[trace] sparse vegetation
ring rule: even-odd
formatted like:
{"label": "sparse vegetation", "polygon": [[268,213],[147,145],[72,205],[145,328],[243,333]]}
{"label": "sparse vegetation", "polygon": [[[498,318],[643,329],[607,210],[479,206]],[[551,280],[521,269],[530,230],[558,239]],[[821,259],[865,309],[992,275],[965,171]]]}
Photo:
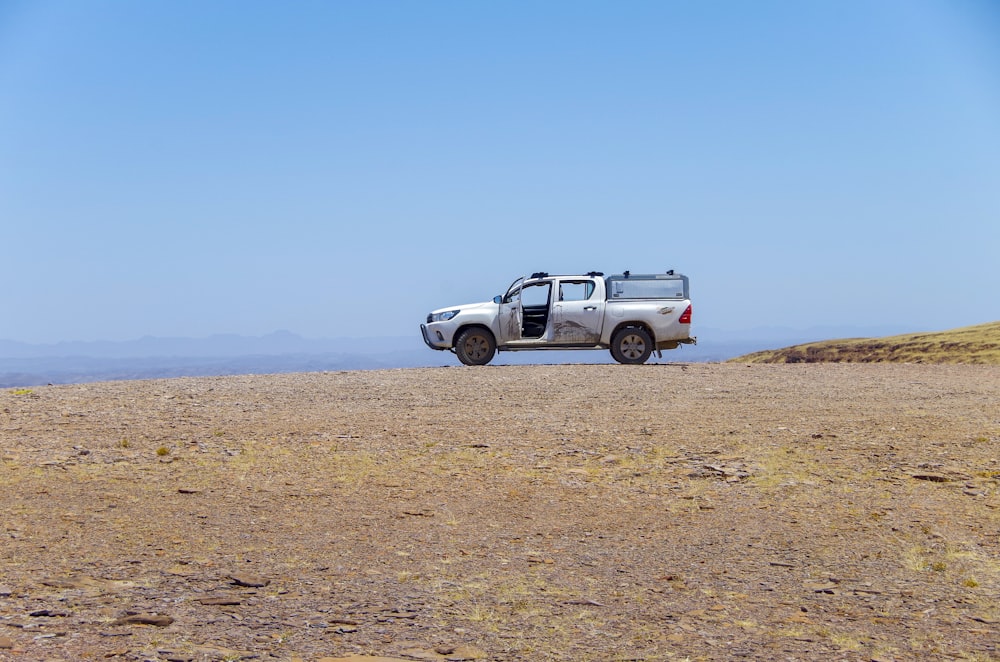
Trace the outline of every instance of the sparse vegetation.
{"label": "sparse vegetation", "polygon": [[732,359],[729,362],[750,363],[821,363],[825,362],[963,364],[977,364],[1000,365],[1000,321],[986,324],[962,328],[941,332],[908,334],[879,338],[860,338],[833,340],[803,344],[781,349],[757,352]]}
{"label": "sparse vegetation", "polygon": [[[129,651],[168,651],[186,659],[239,659],[251,654],[305,660],[363,654],[415,659],[562,660],[732,660],[779,656],[790,659],[944,659],[989,659],[1000,573],[998,478],[996,402],[1000,399],[1000,369],[989,366],[758,366],[689,364],[624,371],[618,366],[535,366],[316,374],[113,383],[47,388],[43,397],[17,398],[4,391],[0,481],[17,489],[0,490],[4,562],[0,568],[0,611],[45,633],[51,618],[24,614],[59,609],[59,638],[39,638],[26,626],[7,633],[26,659],[82,659],[121,656],[122,639],[106,635],[127,628]],[[154,609],[178,619],[171,627],[113,625],[122,609]],[[230,577],[267,579],[266,587],[235,586]],[[226,650],[197,646],[192,641],[225,642]]]}

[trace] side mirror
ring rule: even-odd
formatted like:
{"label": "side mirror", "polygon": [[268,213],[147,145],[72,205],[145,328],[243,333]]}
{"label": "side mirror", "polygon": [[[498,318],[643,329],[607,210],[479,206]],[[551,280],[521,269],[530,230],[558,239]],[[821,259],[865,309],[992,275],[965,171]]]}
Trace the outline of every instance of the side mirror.
{"label": "side mirror", "polygon": [[502,296],[500,295],[498,295],[493,298],[493,302],[497,304],[500,304],[502,301]]}

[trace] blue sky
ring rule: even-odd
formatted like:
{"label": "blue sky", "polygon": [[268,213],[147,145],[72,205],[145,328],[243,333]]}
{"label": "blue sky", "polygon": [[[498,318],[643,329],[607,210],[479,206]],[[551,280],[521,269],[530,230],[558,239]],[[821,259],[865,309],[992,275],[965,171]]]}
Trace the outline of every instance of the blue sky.
{"label": "blue sky", "polygon": [[845,326],[932,330],[1000,320],[1000,5],[986,0],[412,2],[100,1],[0,0],[0,250],[5,288],[0,310],[0,338],[37,343],[233,333],[260,335],[284,328],[308,337],[411,335],[430,308],[490,298],[521,273],[679,269],[691,277],[696,329]]}

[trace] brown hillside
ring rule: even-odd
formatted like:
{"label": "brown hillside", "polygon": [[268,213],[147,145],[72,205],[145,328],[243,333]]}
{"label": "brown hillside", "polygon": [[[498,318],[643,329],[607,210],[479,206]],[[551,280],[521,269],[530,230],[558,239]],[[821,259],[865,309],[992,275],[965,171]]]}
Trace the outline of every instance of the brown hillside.
{"label": "brown hillside", "polygon": [[1000,321],[941,332],[908,334],[878,338],[861,338],[834,340],[803,344],[781,349],[761,351],[729,360],[742,363],[819,363],[824,362],[843,363],[886,363],[969,364],[1000,365]]}

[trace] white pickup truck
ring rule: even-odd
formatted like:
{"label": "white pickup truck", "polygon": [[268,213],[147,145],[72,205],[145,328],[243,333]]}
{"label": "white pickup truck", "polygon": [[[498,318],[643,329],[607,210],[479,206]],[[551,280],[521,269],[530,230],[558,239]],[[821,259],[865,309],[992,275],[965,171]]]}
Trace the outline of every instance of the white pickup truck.
{"label": "white pickup truck", "polygon": [[672,270],[662,274],[621,274],[606,276],[599,272],[590,272],[584,275],[551,275],[541,272],[516,279],[505,293],[487,302],[441,308],[430,313],[421,328],[424,341],[432,350],[452,350],[465,365],[485,365],[492,360],[496,352],[549,349],[609,349],[614,359],[622,364],[642,364],[655,352],[697,342],[690,334],[692,308],[687,277]]}

